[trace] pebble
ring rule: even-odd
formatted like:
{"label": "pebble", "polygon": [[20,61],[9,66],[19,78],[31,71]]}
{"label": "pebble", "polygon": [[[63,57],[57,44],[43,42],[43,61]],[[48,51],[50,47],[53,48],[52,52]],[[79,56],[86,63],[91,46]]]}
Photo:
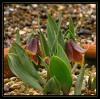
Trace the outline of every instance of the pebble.
{"label": "pebble", "polygon": [[14,12],[12,11],[16,11],[12,8],[9,8],[9,11]]}
{"label": "pebble", "polygon": [[68,94],[70,95],[74,95],[74,91],[72,91]]}
{"label": "pebble", "polygon": [[16,89],[20,89],[21,87],[21,85],[16,83],[12,85],[9,87],[13,90]]}
{"label": "pebble", "polygon": [[96,4],[90,4],[90,7],[94,9],[96,8]]}
{"label": "pebble", "polygon": [[91,35],[90,30],[81,28],[79,32],[76,33],[79,35]]}
{"label": "pebble", "polygon": [[41,75],[43,78],[47,78],[47,72],[44,68],[42,72],[41,71]]}
{"label": "pebble", "polygon": [[10,80],[7,78],[4,79],[4,84],[9,82]]}
{"label": "pebble", "polygon": [[39,6],[36,4],[32,4],[32,7],[37,8]]}
{"label": "pebble", "polygon": [[14,84],[16,82],[13,81],[9,81],[11,82],[8,82],[4,85],[9,85],[10,86]]}
{"label": "pebble", "polygon": [[10,88],[9,85],[4,85],[4,91],[7,92],[8,92]]}
{"label": "pebble", "polygon": [[79,74],[79,70],[77,68],[75,71],[75,75],[78,75]]}
{"label": "pebble", "polygon": [[18,78],[15,77],[11,77],[10,80],[12,81],[14,81]]}
{"label": "pebble", "polygon": [[25,90],[25,85],[21,85],[19,92],[24,92]]}
{"label": "pebble", "polygon": [[72,83],[72,87],[75,87],[76,83],[76,81],[73,81]]}
{"label": "pebble", "polygon": [[27,33],[25,32],[27,31],[22,30],[19,31],[20,35]]}
{"label": "pebble", "polygon": [[64,9],[66,7],[62,6],[59,6],[58,9],[58,11],[60,11]]}
{"label": "pebble", "polygon": [[88,83],[89,76],[84,76],[85,81]]}
{"label": "pebble", "polygon": [[71,87],[69,94],[70,95],[74,95],[74,87]]}
{"label": "pebble", "polygon": [[73,81],[76,81],[77,80],[77,76],[73,74],[72,75]]}

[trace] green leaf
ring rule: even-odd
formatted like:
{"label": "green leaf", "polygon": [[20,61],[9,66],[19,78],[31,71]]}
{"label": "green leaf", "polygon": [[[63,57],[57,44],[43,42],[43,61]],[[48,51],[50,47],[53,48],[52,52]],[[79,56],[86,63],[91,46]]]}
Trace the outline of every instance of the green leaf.
{"label": "green leaf", "polygon": [[15,42],[16,43],[13,43],[11,48],[10,49],[9,53],[13,53],[17,55],[22,64],[21,66],[24,68],[22,69],[26,71],[36,79],[40,81],[42,84],[42,80],[36,70],[34,66],[29,58],[26,53],[24,49]]}
{"label": "green leaf", "polygon": [[41,31],[40,35],[40,39],[42,50],[45,55],[46,56],[50,56],[50,53],[48,43],[43,33]]}
{"label": "green leaf", "polygon": [[62,14],[60,14],[59,17],[58,26],[57,24],[58,28],[58,42],[60,43],[63,48],[64,48],[65,43],[64,42],[64,37],[62,32],[61,31],[61,24],[62,20],[61,17],[62,19]]}
{"label": "green leaf", "polygon": [[71,29],[69,29],[65,32],[64,37],[68,39],[72,39],[73,37],[73,33],[69,30]]}
{"label": "green leaf", "polygon": [[65,47],[64,37],[63,34],[61,32],[59,32],[58,39],[59,44],[63,47],[64,50]]}
{"label": "green leaf", "polygon": [[59,20],[57,25],[58,29],[58,33],[61,32],[61,26],[62,18],[62,14],[59,15]]}
{"label": "green leaf", "polygon": [[20,45],[21,45],[21,41],[19,31],[17,28],[16,33],[16,42]]}
{"label": "green leaf", "polygon": [[62,59],[57,56],[53,56],[51,57],[50,66],[50,72],[51,76],[55,76],[56,78],[59,82],[62,89],[68,91],[70,88],[72,84],[72,76],[70,71],[67,65]]}
{"label": "green leaf", "polygon": [[[32,63],[31,62],[31,61],[27,55],[24,49],[15,42],[14,44],[13,42],[11,49],[10,48],[10,53],[14,53],[18,55],[19,58],[22,63],[24,68],[27,68],[27,71],[31,73],[32,73],[32,74],[34,77],[39,78],[39,76],[36,71]],[[35,72],[33,73],[31,72]]]}
{"label": "green leaf", "polygon": [[[56,51],[54,47],[55,47],[56,43],[55,40],[57,39],[57,35],[56,37],[58,30],[58,29],[57,25],[53,19],[52,19],[51,15],[48,15],[47,28],[47,36],[48,40],[47,38],[48,42],[50,51],[50,53],[54,52],[55,54],[55,50]],[[52,50],[53,48],[53,52]],[[53,46],[53,47],[52,48],[52,46]]]}
{"label": "green leaf", "polygon": [[[30,85],[34,88],[41,90],[42,90],[42,88],[37,79],[32,75],[31,74],[31,73],[27,71],[28,65],[25,70],[25,67],[24,69],[23,63],[17,55],[12,53],[9,53],[8,56],[8,60],[9,66],[12,72],[21,79],[25,82]],[[32,72],[33,72],[33,71],[32,70]]]}
{"label": "green leaf", "polygon": [[67,55],[61,45],[58,43],[57,52],[56,56],[57,55],[59,57],[66,63],[67,67],[67,69],[68,67],[71,72],[71,65],[67,56]]}
{"label": "green leaf", "polygon": [[96,89],[96,77],[94,77],[91,87],[92,90]]}
{"label": "green leaf", "polygon": [[81,89],[84,77],[85,70],[85,66],[82,66],[81,71],[80,69],[80,73],[77,80],[75,88],[74,95],[81,95]]}
{"label": "green leaf", "polygon": [[52,30],[57,34],[58,30],[58,27],[56,23],[53,18],[52,18],[50,14],[48,14],[48,23]]}
{"label": "green leaf", "polygon": [[46,94],[55,95],[59,95],[60,93],[60,88],[59,84],[55,78],[56,77],[51,77],[46,84],[43,91],[45,95]]}
{"label": "green leaf", "polygon": [[70,15],[69,20],[69,29],[71,32],[74,38],[75,35],[74,30],[74,26],[73,21]]}

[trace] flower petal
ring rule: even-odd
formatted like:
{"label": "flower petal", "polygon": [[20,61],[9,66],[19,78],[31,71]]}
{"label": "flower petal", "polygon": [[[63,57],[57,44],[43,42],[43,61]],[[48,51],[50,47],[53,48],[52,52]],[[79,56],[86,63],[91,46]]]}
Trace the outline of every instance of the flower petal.
{"label": "flower petal", "polygon": [[36,55],[38,50],[38,39],[34,38],[28,43],[30,44],[27,44],[26,48],[34,53],[34,55]]}
{"label": "flower petal", "polygon": [[84,62],[84,55],[85,49],[83,49],[73,41],[72,40],[68,40],[70,41],[67,41],[66,46],[66,52],[68,56],[69,60],[75,63],[83,64]]}
{"label": "flower petal", "polygon": [[70,41],[73,48],[77,51],[81,53],[85,53],[86,51],[86,49],[84,49],[77,44],[73,41],[72,40]]}
{"label": "flower petal", "polygon": [[33,54],[33,52],[29,50],[26,49],[26,51],[25,49],[26,53],[31,60],[32,61],[36,64],[38,64],[38,60],[37,55]]}
{"label": "flower petal", "polygon": [[84,58],[83,55],[85,54],[82,54],[77,51],[73,49],[73,62],[81,64],[85,63],[84,62]]}

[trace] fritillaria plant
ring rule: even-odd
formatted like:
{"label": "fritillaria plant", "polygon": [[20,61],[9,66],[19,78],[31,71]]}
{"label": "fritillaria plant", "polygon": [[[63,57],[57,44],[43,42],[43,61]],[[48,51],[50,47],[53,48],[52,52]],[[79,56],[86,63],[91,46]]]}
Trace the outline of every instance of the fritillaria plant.
{"label": "fritillaria plant", "polygon": [[[13,43],[8,55],[8,60],[9,66],[12,72],[21,79],[28,84],[32,86],[32,87],[42,91],[44,94],[59,95],[68,95],[70,91],[70,89],[72,85],[72,71],[71,73],[72,67],[70,61],[79,63],[83,64],[84,62],[84,52],[86,51],[79,46],[78,46],[75,40],[75,36],[73,23],[71,17],[69,19],[69,28],[67,32],[65,32],[65,34],[67,33],[67,40],[68,41],[64,40],[64,36],[62,32],[61,31],[61,15],[57,24],[53,18],[52,18],[50,14],[48,14],[47,27],[47,33],[44,33],[40,31],[40,27],[39,30],[39,38],[40,40],[38,42],[37,38],[33,37],[28,44],[25,49],[23,49],[20,43],[19,37],[17,34],[17,37],[16,42]],[[35,65],[36,64],[40,65],[43,63],[45,68],[47,71],[47,79],[42,79],[35,67]],[[81,80],[80,86],[76,86],[79,88],[76,88],[75,94],[80,94],[81,85],[83,77],[83,69],[81,75],[80,73],[80,77],[78,80],[78,84]],[[39,64],[38,64],[39,58],[41,61],[42,62]],[[33,64],[32,63],[32,59],[33,61],[35,64]]]}

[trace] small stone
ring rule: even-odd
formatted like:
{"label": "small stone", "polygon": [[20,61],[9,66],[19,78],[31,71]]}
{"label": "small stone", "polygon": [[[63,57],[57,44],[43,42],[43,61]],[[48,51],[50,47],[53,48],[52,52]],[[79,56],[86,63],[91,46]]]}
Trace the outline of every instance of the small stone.
{"label": "small stone", "polygon": [[65,7],[60,5],[58,8],[59,11],[64,9]]}
{"label": "small stone", "polygon": [[96,8],[96,4],[90,4],[90,7],[94,9]]}
{"label": "small stone", "polygon": [[14,84],[16,82],[13,81],[9,81],[11,82],[8,82],[4,85],[9,85],[10,86]]}
{"label": "small stone", "polygon": [[26,32],[22,30],[19,31],[20,35],[27,33]]}
{"label": "small stone", "polygon": [[79,32],[76,33],[79,35],[91,35],[90,30],[82,28],[81,28]]}
{"label": "small stone", "polygon": [[4,79],[4,84],[9,82],[10,80],[7,78]]}
{"label": "small stone", "polygon": [[76,81],[73,81],[72,83],[72,87],[75,87],[76,83]]}
{"label": "small stone", "polygon": [[72,91],[68,94],[70,95],[74,95],[74,91]]}
{"label": "small stone", "polygon": [[15,81],[16,79],[16,77],[11,77],[10,79],[11,81]]}
{"label": "small stone", "polygon": [[21,85],[16,83],[12,85],[11,84],[10,89],[12,89],[12,90],[21,88]]}
{"label": "small stone", "polygon": [[89,76],[84,76],[85,81],[88,82]]}
{"label": "small stone", "polygon": [[77,80],[77,76],[73,74],[72,77],[75,82]]}
{"label": "small stone", "polygon": [[4,91],[7,92],[8,92],[10,88],[9,89],[9,85],[4,85]]}
{"label": "small stone", "polygon": [[30,94],[20,93],[18,94],[21,95],[28,95]]}
{"label": "small stone", "polygon": [[9,11],[14,12],[12,11],[16,11],[12,8],[9,8]]}
{"label": "small stone", "polygon": [[39,6],[36,4],[32,4],[32,7],[37,8]]}
{"label": "small stone", "polygon": [[79,74],[79,70],[77,69],[76,68],[75,75],[78,75]]}
{"label": "small stone", "polygon": [[79,15],[80,18],[84,16],[83,15],[81,12]]}
{"label": "small stone", "polygon": [[23,85],[21,85],[21,87],[19,91],[20,92],[24,92],[25,90],[25,86]]}
{"label": "small stone", "polygon": [[87,40],[87,42],[91,44],[93,42],[91,40]]}

